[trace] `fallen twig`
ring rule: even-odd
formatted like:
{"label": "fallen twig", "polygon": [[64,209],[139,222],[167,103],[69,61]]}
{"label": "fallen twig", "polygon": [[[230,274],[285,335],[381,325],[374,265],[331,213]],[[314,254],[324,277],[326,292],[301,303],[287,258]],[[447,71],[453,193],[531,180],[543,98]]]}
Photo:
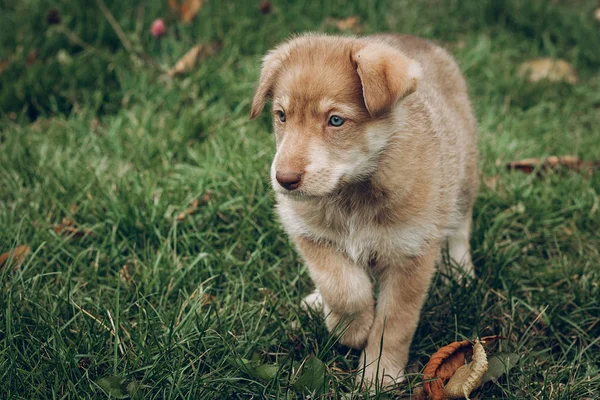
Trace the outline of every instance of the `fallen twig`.
{"label": "fallen twig", "polygon": [[507,163],[505,167],[509,170],[517,170],[529,174],[533,173],[538,168],[540,172],[550,170],[558,170],[562,168],[579,172],[585,172],[591,175],[596,170],[600,170],[600,161],[584,161],[580,158],[572,155],[566,155],[562,156],[550,156],[544,159],[534,158],[525,159]]}

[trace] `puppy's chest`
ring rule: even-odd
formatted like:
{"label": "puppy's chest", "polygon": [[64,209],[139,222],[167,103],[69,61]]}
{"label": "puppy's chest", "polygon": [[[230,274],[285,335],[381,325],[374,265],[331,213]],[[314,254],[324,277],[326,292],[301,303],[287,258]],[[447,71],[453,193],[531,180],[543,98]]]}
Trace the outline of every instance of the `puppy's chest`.
{"label": "puppy's chest", "polygon": [[435,227],[424,221],[420,223],[410,220],[403,223],[392,223],[388,220],[382,222],[381,216],[366,212],[342,212],[340,209],[326,207],[300,212],[286,213],[287,216],[281,215],[285,227],[289,234],[307,237],[317,241],[326,241],[332,243],[341,251],[358,264],[366,266],[371,260],[376,259],[392,262],[396,259],[421,254],[427,242],[435,233]]}

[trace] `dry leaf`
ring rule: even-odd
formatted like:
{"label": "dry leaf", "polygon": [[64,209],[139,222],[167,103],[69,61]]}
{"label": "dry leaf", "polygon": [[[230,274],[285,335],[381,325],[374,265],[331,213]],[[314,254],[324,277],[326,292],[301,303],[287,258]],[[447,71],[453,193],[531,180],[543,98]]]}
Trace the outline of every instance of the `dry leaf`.
{"label": "dry leaf", "polygon": [[131,274],[130,273],[128,264],[124,264],[120,271],[120,277],[121,281],[127,285],[129,285],[133,284],[133,278]]}
{"label": "dry leaf", "polygon": [[79,239],[83,238],[87,236],[93,236],[93,232],[86,228],[76,228],[72,219],[68,217],[64,217],[61,224],[56,225],[54,229],[56,233],[66,237],[70,237]]}
{"label": "dry leaf", "polygon": [[[446,398],[444,392],[445,382],[453,376],[457,370],[465,365],[465,360],[472,355],[473,349],[473,344],[468,340],[457,342],[453,342],[441,348],[432,355],[423,372],[423,386],[429,397],[434,400],[442,400]],[[500,339],[500,336],[488,336],[480,339],[480,342],[484,344]]]}
{"label": "dry leaf", "polygon": [[271,1],[267,0],[260,0],[259,7],[260,12],[263,14],[268,14],[272,12],[272,6]]}
{"label": "dry leaf", "polygon": [[456,371],[445,386],[444,391],[445,398],[452,399],[465,397],[467,400],[469,399],[469,395],[479,384],[482,378],[488,370],[488,363],[486,354],[481,343],[476,339],[473,349],[472,361],[456,370]]}
{"label": "dry leaf", "polygon": [[195,67],[198,62],[207,58],[212,55],[218,50],[219,46],[214,43],[209,44],[199,44],[193,47],[179,59],[173,68],[168,71],[168,75],[171,76],[181,75],[190,72]]}
{"label": "dry leaf", "polygon": [[39,49],[35,48],[30,51],[27,57],[26,64],[29,65],[33,64],[38,58],[40,54],[40,53]]}
{"label": "dry leaf", "polygon": [[197,209],[199,204],[199,200],[198,199],[194,199],[191,203],[189,208],[182,212],[177,215],[176,220],[180,222],[184,220],[186,216],[191,215],[196,212]]}
{"label": "dry leaf", "polygon": [[578,157],[571,155],[566,155],[562,156],[550,156],[545,159],[531,158],[508,163],[505,167],[509,170],[518,170],[525,173],[530,174],[538,167],[540,171],[555,170],[562,168],[579,172],[584,172],[590,175],[596,170],[600,170],[600,161],[583,161]]}
{"label": "dry leaf", "polygon": [[[217,298],[213,295],[209,294],[205,292],[202,292],[199,301],[202,306],[204,306],[212,304],[216,299]],[[197,288],[192,294],[186,302],[189,302],[195,299],[198,293],[198,289],[200,289],[201,288]],[[179,320],[181,316],[181,312],[179,316],[178,315],[178,320]]]}
{"label": "dry leaf", "polygon": [[597,8],[594,13],[594,16],[597,21],[600,22],[600,8]]}
{"label": "dry leaf", "polygon": [[344,19],[337,19],[329,17],[324,21],[327,26],[333,26],[342,31],[349,31],[355,33],[362,33],[363,29],[359,22],[359,18],[356,16],[352,16]]}
{"label": "dry leaf", "polygon": [[499,177],[497,175],[495,176],[490,176],[492,177],[484,176],[483,178],[483,182],[486,187],[490,189],[495,190],[496,189]]}
{"label": "dry leaf", "polygon": [[214,295],[211,295],[206,293],[202,293],[202,305],[208,305],[214,302],[216,298]]}
{"label": "dry leaf", "polygon": [[205,0],[185,0],[181,1],[175,0],[169,0],[169,6],[173,12],[177,15],[180,20],[186,23],[191,22],[201,8],[205,2]]}
{"label": "dry leaf", "polygon": [[465,340],[460,342],[454,342],[441,348],[435,353],[431,357],[424,369],[423,374],[424,383],[423,385],[430,398],[434,400],[444,400],[444,384],[443,380],[447,379],[459,368],[465,364],[466,354],[472,350],[471,341]]}
{"label": "dry leaf", "polygon": [[79,239],[83,238],[87,236],[93,236],[93,232],[85,228],[79,229],[71,226],[67,226],[62,224],[58,224],[60,225],[55,226],[55,232],[63,236],[67,237],[71,237]]}
{"label": "dry leaf", "polygon": [[24,260],[26,256],[30,253],[31,249],[30,247],[25,245],[21,245],[12,250],[7,252],[0,255],[0,270],[8,260],[11,259],[13,260],[13,268],[16,269],[19,267]]}
{"label": "dry leaf", "polygon": [[539,58],[521,64],[518,69],[518,73],[522,78],[526,78],[531,82],[537,82],[542,80],[557,81],[565,81],[571,84],[575,84],[577,81],[577,75],[573,66],[569,63],[561,59],[543,58]]}
{"label": "dry leaf", "polygon": [[64,217],[63,218],[61,224],[67,226],[73,226],[74,224],[73,218],[66,216]]}
{"label": "dry leaf", "polygon": [[10,63],[8,59],[2,59],[4,60],[0,60],[0,76],[4,70],[10,65]]}

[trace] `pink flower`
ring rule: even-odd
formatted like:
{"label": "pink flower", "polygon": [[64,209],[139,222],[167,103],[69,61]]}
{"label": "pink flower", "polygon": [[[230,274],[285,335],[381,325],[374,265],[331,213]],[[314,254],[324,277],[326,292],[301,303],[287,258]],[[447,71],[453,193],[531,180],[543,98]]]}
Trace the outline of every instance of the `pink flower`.
{"label": "pink flower", "polygon": [[151,26],[151,34],[156,38],[160,37],[165,34],[166,30],[166,27],[163,19],[158,19],[154,20]]}

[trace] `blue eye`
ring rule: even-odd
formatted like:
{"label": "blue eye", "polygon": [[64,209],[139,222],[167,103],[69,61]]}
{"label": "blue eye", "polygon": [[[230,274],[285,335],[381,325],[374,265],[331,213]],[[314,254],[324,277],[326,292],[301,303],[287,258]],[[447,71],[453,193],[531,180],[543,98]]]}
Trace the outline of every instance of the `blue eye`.
{"label": "blue eye", "polygon": [[278,117],[281,122],[285,122],[286,121],[286,117],[284,112],[282,111],[277,111]]}
{"label": "blue eye", "polygon": [[335,127],[339,127],[343,125],[345,121],[343,118],[336,115],[334,115],[330,117],[329,121],[329,125]]}

